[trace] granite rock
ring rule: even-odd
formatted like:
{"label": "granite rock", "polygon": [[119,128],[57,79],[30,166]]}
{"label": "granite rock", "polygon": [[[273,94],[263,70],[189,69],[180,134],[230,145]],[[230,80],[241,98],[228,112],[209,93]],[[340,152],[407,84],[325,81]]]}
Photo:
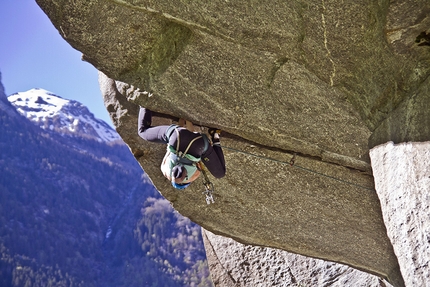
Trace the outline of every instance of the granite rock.
{"label": "granite rock", "polygon": [[[65,40],[82,53],[84,59],[101,71],[102,90],[109,111],[118,131],[162,194],[169,199],[177,210],[214,233],[228,236],[242,243],[272,247],[295,253],[342,263],[389,279],[393,285],[403,286],[396,256],[387,236],[378,198],[374,190],[368,148],[390,140],[430,140],[430,131],[426,125],[430,68],[430,52],[426,40],[430,25],[430,3],[426,0],[396,1],[341,1],[325,0],[310,3],[301,1],[193,1],[145,0],[36,0]],[[227,177],[213,182],[217,188],[215,205],[207,206],[201,196],[201,185],[197,184],[183,192],[174,191],[160,174],[159,166],[165,147],[143,142],[136,135],[136,127],[138,104],[162,114],[157,123],[171,123],[173,118],[184,118],[202,127],[219,127],[224,131],[222,139],[227,159]],[[289,165],[294,155],[297,163]]]}

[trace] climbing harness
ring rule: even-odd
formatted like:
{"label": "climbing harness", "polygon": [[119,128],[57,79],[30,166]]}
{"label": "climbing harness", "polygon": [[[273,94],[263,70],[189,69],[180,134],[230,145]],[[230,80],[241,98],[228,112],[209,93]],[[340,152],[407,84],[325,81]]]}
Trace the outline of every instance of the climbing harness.
{"label": "climbing harness", "polygon": [[205,188],[205,190],[201,193],[205,195],[206,202],[208,205],[212,203],[215,203],[213,196],[214,188],[212,183],[209,179],[207,175],[207,173],[202,163],[200,166],[201,167],[201,171],[204,177],[203,184]]}

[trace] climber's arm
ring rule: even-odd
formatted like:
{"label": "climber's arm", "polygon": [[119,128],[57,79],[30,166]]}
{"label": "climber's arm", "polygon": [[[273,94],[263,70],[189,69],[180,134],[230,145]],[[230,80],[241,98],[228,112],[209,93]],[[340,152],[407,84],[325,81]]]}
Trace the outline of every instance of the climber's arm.
{"label": "climber's arm", "polygon": [[214,177],[221,178],[225,176],[226,171],[224,155],[220,143],[219,135],[219,131],[214,129],[209,129],[209,133],[212,137],[213,145],[209,146],[209,147],[205,154],[202,155],[202,161]]}

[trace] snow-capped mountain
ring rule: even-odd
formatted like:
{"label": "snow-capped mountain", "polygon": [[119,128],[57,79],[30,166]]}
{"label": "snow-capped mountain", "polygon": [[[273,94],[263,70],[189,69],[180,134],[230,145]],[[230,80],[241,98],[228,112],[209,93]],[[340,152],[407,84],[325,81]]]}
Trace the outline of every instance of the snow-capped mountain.
{"label": "snow-capped mountain", "polygon": [[[43,90],[34,90],[10,96],[9,101],[0,82],[0,286],[101,286],[106,287],[129,286],[211,286],[204,249],[199,226],[175,212],[168,201],[162,198],[143,173],[142,169],[124,142],[104,141],[119,138],[109,126],[93,117],[85,107],[75,101],[69,101]],[[86,134],[92,136],[90,140],[81,137]]]}
{"label": "snow-capped mountain", "polygon": [[50,92],[43,89],[32,89],[25,92],[20,92],[9,96],[8,99],[18,112],[37,124],[41,128],[47,130],[55,131],[61,134],[66,135],[77,136],[96,140],[100,142],[109,142],[121,140],[120,136],[105,122],[95,118],[93,114],[83,105],[77,101],[65,99]]}

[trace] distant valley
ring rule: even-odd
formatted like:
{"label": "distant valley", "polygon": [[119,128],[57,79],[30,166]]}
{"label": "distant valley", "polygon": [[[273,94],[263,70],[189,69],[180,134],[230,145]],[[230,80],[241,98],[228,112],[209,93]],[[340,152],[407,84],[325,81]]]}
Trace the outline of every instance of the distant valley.
{"label": "distant valley", "polygon": [[77,102],[67,100],[42,89],[35,89],[6,97],[0,83],[0,202],[0,286],[201,286],[213,286],[210,278],[199,227],[173,210],[169,202],[159,195],[116,132],[108,124],[96,119],[87,108]]}

